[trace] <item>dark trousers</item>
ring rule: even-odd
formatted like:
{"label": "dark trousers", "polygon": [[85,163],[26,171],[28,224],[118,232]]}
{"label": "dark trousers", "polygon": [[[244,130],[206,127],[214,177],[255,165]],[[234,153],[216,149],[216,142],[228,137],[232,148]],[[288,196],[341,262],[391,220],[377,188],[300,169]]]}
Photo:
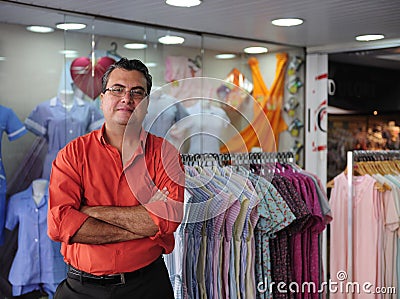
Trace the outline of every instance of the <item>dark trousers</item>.
{"label": "dark trousers", "polygon": [[81,282],[77,279],[69,278],[61,282],[56,291],[54,299],[124,299],[159,299],[161,298],[170,299],[174,298],[172,286],[169,279],[169,275],[163,259],[160,258],[144,269],[138,270],[138,275],[126,281],[125,284],[113,285],[104,285],[88,282]]}

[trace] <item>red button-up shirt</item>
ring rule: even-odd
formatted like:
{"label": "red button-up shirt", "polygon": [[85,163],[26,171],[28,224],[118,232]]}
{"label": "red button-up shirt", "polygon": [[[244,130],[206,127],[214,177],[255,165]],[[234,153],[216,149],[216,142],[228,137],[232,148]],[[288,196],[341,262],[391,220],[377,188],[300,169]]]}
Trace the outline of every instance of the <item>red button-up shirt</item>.
{"label": "red button-up shirt", "polygon": [[[49,189],[48,235],[54,240],[62,242],[61,252],[64,257],[65,262],[81,270],[97,275],[130,272],[148,265],[163,253],[170,253],[174,246],[174,238],[173,234],[182,218],[184,191],[184,173],[179,153],[174,147],[163,139],[142,131],[140,145],[132,156],[128,164],[123,166],[121,156],[117,149],[108,144],[103,137],[103,128],[76,139],[65,146],[59,153],[53,163]],[[97,245],[77,243],[70,243],[71,238],[89,216],[79,211],[84,199],[84,205],[93,206],[136,206],[141,204],[145,205],[151,217],[159,229],[155,236],[125,242]],[[146,204],[156,190],[168,188],[169,193],[167,202],[162,201]]]}

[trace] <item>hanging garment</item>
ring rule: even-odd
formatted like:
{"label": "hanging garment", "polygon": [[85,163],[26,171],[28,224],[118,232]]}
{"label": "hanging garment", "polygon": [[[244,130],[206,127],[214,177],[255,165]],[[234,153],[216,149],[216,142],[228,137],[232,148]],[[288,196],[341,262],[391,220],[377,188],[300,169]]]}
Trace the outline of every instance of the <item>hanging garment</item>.
{"label": "hanging garment", "polygon": [[319,235],[325,228],[326,223],[325,222],[314,183],[307,177],[299,173],[296,174],[290,171],[280,172],[280,175],[285,176],[296,188],[301,198],[305,203],[311,214],[307,228],[300,234],[295,234],[291,240],[292,250],[293,278],[297,285],[302,287],[303,283],[310,283],[316,288],[305,288],[305,290],[295,295],[295,298],[319,298],[318,289],[320,284],[319,277]]}
{"label": "hanging garment", "polygon": [[21,137],[27,133],[25,126],[21,122],[13,110],[7,107],[0,105],[0,169],[0,245],[2,245],[4,241],[4,233],[3,231],[5,219],[6,201],[6,192],[7,188],[6,183],[6,176],[4,168],[2,161],[1,146],[1,141],[3,133],[6,132],[9,141],[13,141]]}
{"label": "hanging garment", "polygon": [[163,87],[163,92],[175,98],[179,101],[186,107],[187,107],[193,104],[187,101],[192,99],[207,98],[214,99],[216,90],[212,83],[206,78],[202,78],[202,67],[201,63],[198,63],[198,59],[193,59],[182,56],[168,56],[165,61],[165,81],[169,83],[169,84]]}
{"label": "hanging garment", "polygon": [[[382,194],[381,207],[383,223],[382,224],[382,236],[381,240],[382,248],[382,278],[381,285],[384,286],[397,287],[397,271],[395,266],[397,262],[397,242],[400,224],[400,220],[399,215],[396,209],[396,201],[399,202],[399,190],[394,183],[384,176],[380,174],[375,174],[371,176],[382,184],[388,184],[391,188],[391,190],[387,190]],[[389,299],[393,298],[393,294],[383,294],[383,299]]]}
{"label": "hanging garment", "polygon": [[320,233],[326,224],[323,211],[329,213],[330,207],[320,203],[315,181],[305,175],[286,166],[276,169],[281,173],[275,173],[270,184],[264,176],[264,172],[270,170],[272,166],[257,167],[252,164],[251,171],[239,165],[223,166],[212,164],[212,166],[198,164],[194,166],[185,165],[186,184],[185,195],[185,213],[178,233],[182,233],[182,246],[178,246],[171,255],[177,254],[182,261],[180,275],[173,269],[180,269],[176,262],[172,265],[168,261],[167,266],[170,272],[176,298],[290,298],[315,299],[315,292],[296,294],[292,292],[282,293],[277,290],[277,284],[282,282],[289,286],[291,282],[301,283],[308,282],[319,284],[321,275],[318,239]]}
{"label": "hanging garment", "polygon": [[[290,208],[296,217],[296,220],[291,223],[288,227],[278,232],[276,238],[272,239],[270,244],[272,271],[272,280],[277,284],[282,281],[287,287],[294,281],[293,272],[293,257],[291,243],[292,236],[302,233],[309,225],[311,214],[305,202],[301,198],[295,187],[288,179],[275,173],[272,183],[278,191],[285,199]],[[294,298],[294,294],[290,292],[285,293],[279,292],[276,286],[272,289],[274,298]]]}
{"label": "hanging garment", "polygon": [[166,66],[165,73],[165,82],[174,82],[183,79],[187,78],[196,77],[200,75],[202,70],[201,65],[197,65],[191,62],[190,58],[183,56],[168,56],[165,62]]}
{"label": "hanging garment", "polygon": [[208,101],[198,101],[197,103],[187,108],[190,116],[181,122],[183,126],[188,128],[188,139],[190,143],[189,153],[219,153],[220,145],[224,130],[228,127],[230,120],[223,109],[214,105]]}
{"label": "hanging garment", "polygon": [[148,111],[143,122],[143,128],[147,131],[157,136],[169,139],[169,131],[175,123],[188,116],[189,114],[185,107],[174,98],[170,96],[156,91],[156,92],[151,94],[149,102]]}
{"label": "hanging garment", "polygon": [[244,101],[253,90],[253,85],[238,69],[234,68],[223,81],[228,82],[222,84],[217,90],[218,97],[225,102],[228,106],[226,109],[232,108],[236,110],[240,110]]}
{"label": "hanging garment", "polygon": [[[334,178],[334,187],[332,188],[330,201],[332,210],[333,219],[331,223],[330,256],[330,266],[331,280],[339,284],[348,282],[347,281],[338,279],[343,270],[351,278],[351,282],[356,282],[362,285],[367,282],[375,286],[381,286],[380,282],[382,280],[380,267],[381,253],[380,240],[381,224],[382,218],[380,205],[382,200],[381,195],[375,188],[376,181],[369,175],[359,176],[353,178],[353,200],[352,223],[348,223],[348,186],[347,177],[343,172]],[[348,226],[352,227],[352,241],[354,245],[352,249],[353,264],[350,270],[347,265],[348,249]],[[359,294],[355,293],[353,298],[381,298],[378,294],[368,294],[364,292]],[[346,298],[347,294],[343,292],[331,293],[330,298],[335,299]]]}
{"label": "hanging garment", "polygon": [[277,232],[286,227],[296,219],[295,215],[292,212],[287,204],[278,192],[275,187],[262,177],[257,176],[253,174],[251,177],[253,182],[255,183],[256,189],[262,199],[257,208],[260,217],[255,228],[256,247],[255,262],[255,268],[257,287],[257,298],[267,299],[272,299],[272,293],[270,292],[270,288],[272,281],[269,240],[276,237]]}
{"label": "hanging garment", "polygon": [[249,64],[252,71],[254,87],[253,92],[253,96],[256,100],[254,107],[254,116],[252,122],[239,133],[233,137],[221,148],[221,152],[248,152],[254,147],[261,147],[264,152],[275,152],[278,147],[279,134],[287,129],[287,125],[281,116],[281,111],[283,98],[284,88],[285,68],[287,63],[288,57],[287,53],[281,53],[276,55],[277,61],[276,66],[275,79],[269,91],[264,82],[258,66],[258,61],[254,58],[249,58]]}
{"label": "hanging garment", "polygon": [[27,189],[11,196],[7,210],[6,229],[13,230],[18,224],[18,249],[13,262],[9,275],[9,280],[13,287],[13,295],[16,296],[38,289],[43,284],[50,295],[54,294],[57,286],[66,276],[66,265],[60,252],[60,243],[53,242],[47,235],[48,190],[36,206],[33,196],[32,185]]}
{"label": "hanging garment", "polygon": [[91,102],[87,102],[75,97],[73,106],[68,112],[57,97],[55,97],[38,105],[30,114],[25,121],[25,127],[36,135],[45,137],[48,143],[48,151],[44,160],[42,178],[50,179],[51,165],[57,154],[67,143],[74,139],[95,129],[99,129],[104,121],[102,114]]}
{"label": "hanging garment", "polygon": [[[391,264],[389,259],[385,265],[390,263],[391,269],[388,267],[385,271],[386,275],[393,276],[393,282],[391,286],[390,283],[386,285],[395,287],[397,291],[400,284],[400,238],[399,227],[396,232],[397,224],[389,220],[393,217],[388,216],[390,218],[385,220],[385,226],[386,232],[390,235],[386,238],[390,240],[391,233],[395,233],[396,237],[395,244],[393,244],[393,251],[395,252]],[[400,221],[400,177],[397,175],[388,174],[384,177],[391,182],[392,193],[394,200],[395,211],[397,215],[397,219],[396,220]],[[391,214],[393,213],[389,208],[387,212]],[[393,293],[390,298],[396,298]],[[390,250],[390,246],[388,246],[386,250]],[[390,281],[390,278],[385,281]]]}

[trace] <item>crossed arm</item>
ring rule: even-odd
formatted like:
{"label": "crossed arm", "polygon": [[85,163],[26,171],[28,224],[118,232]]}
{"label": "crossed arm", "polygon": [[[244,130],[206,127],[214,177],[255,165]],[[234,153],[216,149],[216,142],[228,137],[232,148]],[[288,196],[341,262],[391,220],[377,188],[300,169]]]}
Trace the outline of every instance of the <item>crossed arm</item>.
{"label": "crossed arm", "polygon": [[[137,206],[120,207],[108,206],[83,206],[80,211],[90,216],[83,224],[70,240],[71,243],[102,244],[120,242],[153,236],[158,232],[158,227],[154,222],[147,211],[142,205]],[[161,200],[166,200],[168,195],[168,191],[164,189],[157,191],[150,201],[153,202]]]}

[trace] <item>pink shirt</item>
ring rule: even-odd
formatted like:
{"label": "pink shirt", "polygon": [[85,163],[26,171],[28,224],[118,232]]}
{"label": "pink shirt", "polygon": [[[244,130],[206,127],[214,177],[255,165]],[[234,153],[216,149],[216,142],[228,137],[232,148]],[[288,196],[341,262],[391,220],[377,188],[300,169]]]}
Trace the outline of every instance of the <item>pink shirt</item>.
{"label": "pink shirt", "polygon": [[[359,283],[362,290],[362,285],[367,282],[371,283],[374,287],[379,286],[381,280],[380,267],[380,254],[381,248],[380,244],[381,216],[380,203],[382,195],[374,188],[375,180],[369,175],[353,177],[353,205],[352,224],[348,223],[348,191],[347,178],[345,174],[341,172],[334,180],[334,187],[331,192],[330,202],[332,210],[333,219],[331,223],[330,256],[330,272],[332,280],[345,287],[347,282],[355,282]],[[353,243],[352,250],[353,264],[351,269],[348,269],[347,263],[348,253],[348,226],[352,225],[352,239]],[[378,294],[367,294],[361,290],[361,294],[354,294],[354,298],[378,298]],[[334,299],[347,298],[347,294],[343,292],[330,293],[330,298]],[[337,275],[341,271],[345,271],[352,280],[338,280]]]}

